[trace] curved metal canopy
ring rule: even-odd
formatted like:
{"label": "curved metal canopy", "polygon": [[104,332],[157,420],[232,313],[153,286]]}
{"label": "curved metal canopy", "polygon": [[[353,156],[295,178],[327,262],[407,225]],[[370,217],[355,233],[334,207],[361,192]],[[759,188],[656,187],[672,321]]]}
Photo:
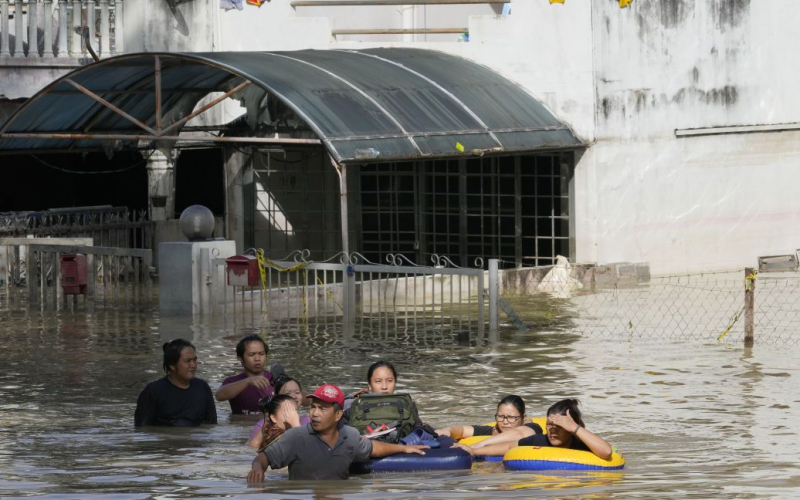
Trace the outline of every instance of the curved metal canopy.
{"label": "curved metal canopy", "polygon": [[[312,130],[337,162],[412,159],[583,147],[571,131],[523,89],[488,68],[462,58],[435,51],[401,48],[279,52],[151,53],[124,55],[97,62],[66,75],[30,98],[0,129],[0,150],[79,150],[109,148],[141,147],[143,141],[173,141],[187,138],[179,134],[185,123],[209,105],[193,112],[200,100],[212,92],[225,92],[221,98],[233,96],[263,115],[270,99],[289,109]],[[291,138],[270,139],[254,137],[212,138],[216,141],[293,142]]]}

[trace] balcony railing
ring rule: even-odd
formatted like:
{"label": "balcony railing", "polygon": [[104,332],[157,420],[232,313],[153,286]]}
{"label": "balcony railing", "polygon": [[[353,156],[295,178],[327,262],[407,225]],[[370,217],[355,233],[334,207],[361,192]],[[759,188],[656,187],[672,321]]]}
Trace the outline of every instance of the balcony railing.
{"label": "balcony railing", "polygon": [[0,61],[5,58],[39,58],[43,59],[58,58],[78,59],[87,57],[88,53],[84,37],[77,32],[75,28],[88,27],[88,41],[95,53],[102,58],[123,53],[123,0],[0,0]]}

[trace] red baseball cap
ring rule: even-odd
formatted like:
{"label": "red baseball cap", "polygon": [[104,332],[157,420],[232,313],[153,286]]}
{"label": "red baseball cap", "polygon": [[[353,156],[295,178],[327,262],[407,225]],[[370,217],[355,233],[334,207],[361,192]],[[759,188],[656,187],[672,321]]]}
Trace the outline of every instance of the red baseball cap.
{"label": "red baseball cap", "polygon": [[344,396],[340,388],[332,384],[323,384],[316,389],[313,394],[306,396],[309,398],[315,398],[330,403],[338,403],[340,407],[344,407]]}

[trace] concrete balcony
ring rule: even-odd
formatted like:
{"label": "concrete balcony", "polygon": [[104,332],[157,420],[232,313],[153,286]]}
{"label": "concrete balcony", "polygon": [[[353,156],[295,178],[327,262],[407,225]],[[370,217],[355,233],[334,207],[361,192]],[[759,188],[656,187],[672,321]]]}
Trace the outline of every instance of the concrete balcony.
{"label": "concrete balcony", "polygon": [[[100,59],[123,53],[123,0],[0,0],[0,67],[4,75],[1,93],[8,99],[13,99],[29,97],[48,83],[72,70],[93,61],[92,50]],[[86,38],[79,33],[84,27],[88,30]]]}

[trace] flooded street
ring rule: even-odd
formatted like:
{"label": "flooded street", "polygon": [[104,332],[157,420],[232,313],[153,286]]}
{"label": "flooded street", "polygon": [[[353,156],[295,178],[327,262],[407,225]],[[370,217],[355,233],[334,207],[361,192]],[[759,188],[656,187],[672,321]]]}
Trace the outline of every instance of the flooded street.
{"label": "flooded street", "polygon": [[[65,313],[38,315],[0,308],[0,498],[308,498],[513,498],[537,496],[567,498],[643,497],[662,498],[667,496],[761,498],[792,497],[800,490],[797,383],[800,348],[780,346],[745,347],[693,341],[675,342],[613,339],[559,332],[502,330],[495,341],[439,324],[406,329],[401,323],[379,326],[360,323],[356,332],[346,336],[332,324],[288,325],[233,324],[220,319],[192,325],[188,320],[163,319],[145,312],[103,312],[91,316]],[[496,402],[505,394],[518,394],[526,400],[529,415],[543,415],[549,404],[569,396],[582,400],[585,424],[623,452],[628,464],[623,471],[611,473],[506,473],[499,464],[476,464],[471,471],[363,476],[340,482],[288,482],[286,473],[268,472],[266,483],[248,487],[245,480],[254,451],[244,446],[253,418],[231,417],[228,403],[217,403],[220,425],[195,428],[134,430],[133,416],[138,394],[147,383],[161,377],[161,343],[181,336],[196,344],[200,361],[198,373],[215,391],[225,377],[239,370],[233,348],[240,335],[263,332],[270,346],[269,361],[280,361],[308,390],[324,382],[338,383],[346,392],[364,386],[367,366],[377,359],[392,360],[399,372],[398,389],[413,395],[423,419],[436,427],[457,423],[474,424],[491,421]]]}

